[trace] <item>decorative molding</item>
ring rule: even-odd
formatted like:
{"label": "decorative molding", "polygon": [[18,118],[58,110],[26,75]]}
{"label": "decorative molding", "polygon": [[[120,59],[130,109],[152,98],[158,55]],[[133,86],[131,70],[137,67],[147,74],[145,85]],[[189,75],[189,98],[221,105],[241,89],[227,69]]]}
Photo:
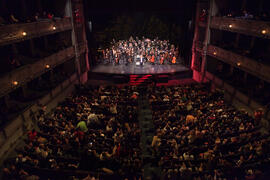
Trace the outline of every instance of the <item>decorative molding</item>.
{"label": "decorative molding", "polygon": [[[46,35],[52,34],[63,31],[70,30],[72,27],[70,18],[64,18],[60,19],[56,19],[55,21],[49,20],[43,20],[36,22],[29,23],[15,24],[8,25],[2,26],[0,28],[0,45],[5,45],[14,43]],[[25,32],[25,34],[22,33]]]}
{"label": "decorative molding", "polygon": [[209,45],[208,48],[208,52],[207,50],[208,55],[218,59],[233,66],[238,68],[255,76],[268,82],[270,82],[270,66],[256,61],[257,60],[251,59],[249,58],[221,48],[213,45]]}
{"label": "decorative molding", "polygon": [[270,39],[270,22],[261,21],[253,20],[241,19],[237,18],[217,17],[212,17],[210,27],[214,29],[224,30],[227,31],[234,32],[251,36],[254,36],[262,38]]}
{"label": "decorative molding", "polygon": [[[24,84],[39,76],[49,70],[44,66],[48,64],[50,65],[50,69],[60,64],[61,64],[75,56],[74,47],[70,46],[72,47],[70,47],[43,59],[38,61],[35,63],[26,65],[14,70],[0,78],[0,97],[4,96],[5,95],[15,89],[22,86]],[[19,83],[16,86],[12,84],[13,81],[17,81]]]}

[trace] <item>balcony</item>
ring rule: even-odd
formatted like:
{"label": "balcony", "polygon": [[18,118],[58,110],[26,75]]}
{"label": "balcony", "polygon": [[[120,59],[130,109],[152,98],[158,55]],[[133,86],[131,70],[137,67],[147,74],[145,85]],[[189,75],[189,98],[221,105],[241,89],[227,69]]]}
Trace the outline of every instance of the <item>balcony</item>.
{"label": "balcony", "polygon": [[208,55],[216,58],[224,62],[241,69],[255,76],[268,82],[270,82],[270,66],[257,62],[255,60],[248,58],[244,56],[239,55],[230,51],[225,50],[219,47],[211,45],[209,45],[208,48],[207,53]]}
{"label": "balcony", "polygon": [[[0,157],[2,157],[11,147],[15,145],[16,140],[22,137],[24,133],[24,130],[22,126],[23,125],[28,128],[32,126],[33,122],[32,121],[32,115],[30,114],[34,113],[34,114],[38,113],[38,108],[37,104],[30,104],[26,109],[21,112],[12,120],[6,124],[0,132],[0,146],[1,144],[0,153]],[[60,83],[57,87],[51,90],[37,101],[43,105],[47,105],[48,111],[53,108],[59,99],[64,99],[72,90],[74,86],[74,84],[78,83],[77,76],[75,73],[68,78],[64,81]]]}
{"label": "balcony", "polygon": [[[250,96],[236,88],[227,82],[223,80],[217,76],[209,72],[206,72],[204,79],[208,81],[208,80],[212,82],[212,85],[214,85],[214,88],[220,88],[225,90],[225,100],[230,102],[236,107],[240,109],[243,108],[248,111],[249,111],[250,114],[254,114],[252,113],[259,108],[264,109],[264,106],[253,97]],[[266,118],[266,119],[270,119],[270,114],[268,114]]]}
{"label": "balcony", "polygon": [[[43,59],[38,61],[33,64],[29,64],[15,70],[7,74],[0,78],[0,97],[1,97],[20,86],[39,76],[45,72],[49,69],[61,64],[67,60],[70,59],[75,56],[75,54],[74,47],[70,47],[68,48]],[[13,82],[17,82],[17,85],[16,83],[14,84]]]}
{"label": "balcony", "polygon": [[239,33],[251,36],[255,36],[257,37],[270,39],[270,22],[261,21],[251,20],[239,19],[235,18],[217,17],[212,17],[211,23],[210,27],[216,29]]}
{"label": "balcony", "polygon": [[72,29],[71,20],[70,18],[64,18],[62,19],[58,19],[55,21],[48,20],[44,20],[36,22],[19,24],[13,24],[0,27],[0,45],[4,45],[22,41],[33,38],[55,33]]}

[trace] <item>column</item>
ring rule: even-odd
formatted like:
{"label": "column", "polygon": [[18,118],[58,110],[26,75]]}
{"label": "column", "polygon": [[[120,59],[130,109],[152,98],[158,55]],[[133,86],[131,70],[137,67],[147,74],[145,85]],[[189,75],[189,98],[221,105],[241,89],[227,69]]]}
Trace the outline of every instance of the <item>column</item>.
{"label": "column", "polygon": [[201,3],[197,2],[196,12],[195,27],[193,40],[192,53],[192,57],[191,68],[193,68],[196,54],[196,42],[198,39],[198,28],[199,20],[200,8],[200,4]]}
{"label": "column", "polygon": [[76,55],[75,60],[76,70],[79,81],[80,81],[80,74],[81,74],[79,58],[79,51],[77,41],[75,30],[74,17],[73,15],[72,4],[71,0],[67,0],[66,5],[65,12],[65,16],[71,17],[72,29],[72,44],[75,48],[75,57]]}
{"label": "column", "polygon": [[210,41],[210,33],[211,33],[210,29],[211,19],[213,14],[212,14],[213,12],[214,2],[215,4],[214,0],[210,0],[210,5],[208,13],[208,18],[206,27],[205,36],[203,51],[202,58],[201,72],[203,73],[203,77],[206,71],[207,59],[207,53],[208,45]]}

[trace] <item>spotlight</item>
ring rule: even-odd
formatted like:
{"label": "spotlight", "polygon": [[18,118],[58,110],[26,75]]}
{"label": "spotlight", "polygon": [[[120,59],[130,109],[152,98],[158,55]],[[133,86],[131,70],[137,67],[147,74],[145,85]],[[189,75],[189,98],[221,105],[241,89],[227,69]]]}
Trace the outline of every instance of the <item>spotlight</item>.
{"label": "spotlight", "polygon": [[12,84],[16,86],[18,85],[18,81],[13,81]]}
{"label": "spotlight", "polygon": [[242,64],[239,62],[238,61],[237,66],[240,66]]}
{"label": "spotlight", "polygon": [[25,36],[28,34],[26,32],[22,32],[22,35]]}
{"label": "spotlight", "polygon": [[45,68],[49,69],[50,67],[51,66],[47,64],[46,63]]}
{"label": "spotlight", "polygon": [[262,34],[266,34],[268,32],[266,30],[262,30],[261,32]]}
{"label": "spotlight", "polygon": [[56,27],[54,26],[51,28],[54,30],[56,30]]}
{"label": "spotlight", "polygon": [[230,23],[229,28],[232,28],[232,24],[231,25]]}
{"label": "spotlight", "polygon": [[213,52],[214,55],[217,55],[217,52]]}

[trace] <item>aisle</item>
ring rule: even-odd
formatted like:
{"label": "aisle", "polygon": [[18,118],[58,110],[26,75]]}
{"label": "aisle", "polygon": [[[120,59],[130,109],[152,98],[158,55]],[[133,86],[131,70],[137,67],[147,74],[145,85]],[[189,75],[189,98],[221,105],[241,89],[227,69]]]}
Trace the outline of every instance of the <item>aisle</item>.
{"label": "aisle", "polygon": [[141,131],[141,140],[140,145],[142,150],[143,166],[143,179],[160,179],[159,176],[160,178],[161,169],[159,168],[154,156],[152,156],[151,147],[152,139],[154,135],[154,126],[152,120],[152,114],[148,101],[148,99],[145,92],[147,91],[146,87],[141,87],[140,92],[140,94],[138,102],[138,120],[140,125]]}

